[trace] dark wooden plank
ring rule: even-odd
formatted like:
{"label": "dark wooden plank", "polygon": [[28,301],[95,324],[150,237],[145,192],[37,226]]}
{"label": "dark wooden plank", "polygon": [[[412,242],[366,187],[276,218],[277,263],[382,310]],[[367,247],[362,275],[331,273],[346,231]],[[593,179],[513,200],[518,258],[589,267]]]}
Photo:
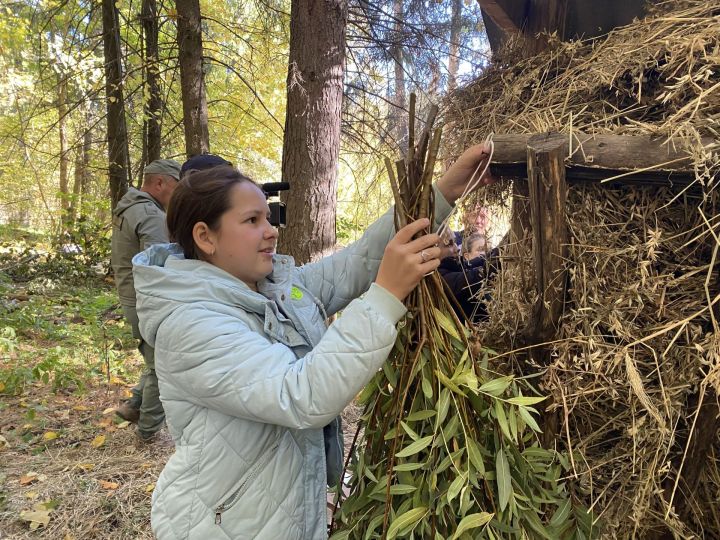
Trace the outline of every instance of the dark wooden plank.
{"label": "dark wooden plank", "polygon": [[[694,181],[695,177],[692,167],[693,158],[686,151],[678,149],[683,145],[674,146],[661,139],[640,135],[597,135],[577,134],[573,141],[572,155],[566,160],[566,181],[571,182],[597,182],[616,177],[612,183],[666,186],[670,185],[685,186]],[[527,145],[531,135],[504,134],[494,136],[495,149],[491,171],[495,176],[521,178],[526,177],[527,165]],[[570,152],[569,137],[563,135],[565,152]],[[702,142],[709,145],[713,142],[709,139]]]}
{"label": "dark wooden plank", "polygon": [[513,22],[506,12],[496,0],[477,0],[481,8],[499,28],[508,34],[518,33],[520,28]]}

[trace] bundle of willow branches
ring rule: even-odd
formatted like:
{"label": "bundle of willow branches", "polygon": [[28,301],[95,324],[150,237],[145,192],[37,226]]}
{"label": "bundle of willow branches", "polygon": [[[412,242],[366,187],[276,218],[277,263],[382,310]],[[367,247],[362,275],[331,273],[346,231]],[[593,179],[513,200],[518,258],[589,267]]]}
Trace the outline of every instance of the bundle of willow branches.
{"label": "bundle of willow branches", "polygon": [[[534,405],[541,401],[527,381],[503,374],[503,365],[488,366],[489,353],[480,353],[482,358],[474,358],[468,344],[468,331],[455,315],[436,272],[424,279],[407,301],[409,313],[388,361],[357,399],[365,408],[360,422],[365,434],[355,451],[350,493],[335,512],[333,539],[406,538],[438,539],[455,538],[588,538],[594,536],[591,515],[574,504],[561,475],[568,465],[564,456],[538,446]],[[436,110],[432,111],[416,147],[414,140],[414,101],[411,97],[409,155],[393,167],[387,162],[396,202],[396,226],[423,217],[432,217],[432,174],[440,138],[440,128],[430,136]]]}

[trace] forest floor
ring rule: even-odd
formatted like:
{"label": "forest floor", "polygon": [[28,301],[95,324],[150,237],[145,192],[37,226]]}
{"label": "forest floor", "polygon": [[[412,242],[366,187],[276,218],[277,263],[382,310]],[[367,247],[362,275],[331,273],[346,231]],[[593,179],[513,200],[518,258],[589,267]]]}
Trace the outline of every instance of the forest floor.
{"label": "forest floor", "polygon": [[5,280],[0,291],[0,538],[106,539],[111,538],[152,538],[149,520],[151,495],[158,475],[173,450],[173,444],[165,429],[153,444],[140,443],[132,426],[115,415],[112,410],[126,395],[141,371],[142,359],[135,350],[129,327],[124,323],[112,284],[97,277],[79,287],[59,280],[19,285]]}
{"label": "forest floor", "polygon": [[[13,281],[0,264],[0,539],[48,538],[67,540],[78,539],[153,539],[150,527],[151,498],[157,477],[173,450],[173,443],[165,427],[153,443],[143,443],[136,437],[133,426],[115,415],[113,410],[126,396],[141,372],[142,360],[122,316],[112,280],[101,276],[69,279],[64,275],[51,279],[44,277],[27,282]],[[346,447],[351,444],[359,409],[351,405],[344,414]]]}

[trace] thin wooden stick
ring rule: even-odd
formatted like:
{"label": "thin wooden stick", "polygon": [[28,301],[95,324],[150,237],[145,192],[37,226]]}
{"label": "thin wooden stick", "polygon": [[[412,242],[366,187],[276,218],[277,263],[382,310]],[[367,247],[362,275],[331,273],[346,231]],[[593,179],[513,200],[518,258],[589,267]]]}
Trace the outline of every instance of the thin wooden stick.
{"label": "thin wooden stick", "polygon": [[385,160],[385,164],[388,171],[389,179],[395,203],[396,209],[394,216],[396,231],[404,227],[407,223],[405,217],[405,211],[402,199],[400,193],[398,183],[393,170],[393,165],[390,159],[386,157]]}

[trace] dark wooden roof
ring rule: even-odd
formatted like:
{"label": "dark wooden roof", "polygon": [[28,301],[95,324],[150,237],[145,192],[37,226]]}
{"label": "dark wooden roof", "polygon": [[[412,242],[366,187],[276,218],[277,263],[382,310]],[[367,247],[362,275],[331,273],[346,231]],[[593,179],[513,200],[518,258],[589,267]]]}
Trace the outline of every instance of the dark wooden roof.
{"label": "dark wooden roof", "polygon": [[628,24],[636,17],[642,17],[645,13],[645,0],[477,0],[482,8],[483,17],[491,47],[496,52],[509,32],[528,31],[544,26],[538,19],[546,19],[546,11],[554,9],[564,12],[564,17],[560,17],[560,34],[564,40],[596,37],[605,34],[614,28]]}

